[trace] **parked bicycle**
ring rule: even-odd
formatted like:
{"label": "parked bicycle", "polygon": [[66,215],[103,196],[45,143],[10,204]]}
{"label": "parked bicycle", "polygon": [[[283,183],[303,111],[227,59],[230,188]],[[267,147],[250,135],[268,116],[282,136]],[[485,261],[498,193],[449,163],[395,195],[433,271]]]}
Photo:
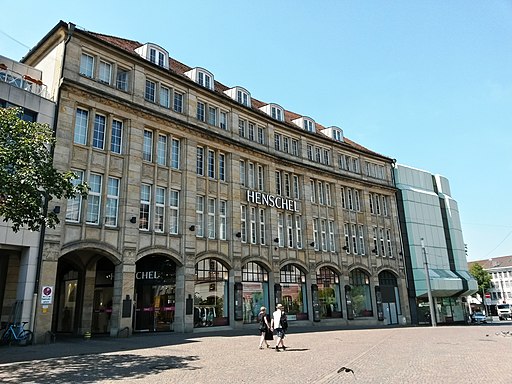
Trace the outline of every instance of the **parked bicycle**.
{"label": "parked bicycle", "polygon": [[25,330],[24,327],[28,322],[23,322],[20,324],[10,324],[6,329],[1,338],[1,344],[16,344],[20,345],[25,346],[32,344],[33,336],[33,332],[29,330]]}

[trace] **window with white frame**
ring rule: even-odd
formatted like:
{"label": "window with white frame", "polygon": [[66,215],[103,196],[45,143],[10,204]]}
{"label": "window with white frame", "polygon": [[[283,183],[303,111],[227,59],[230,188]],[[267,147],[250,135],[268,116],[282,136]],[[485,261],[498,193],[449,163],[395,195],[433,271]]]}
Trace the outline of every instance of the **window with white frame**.
{"label": "window with white frame", "polygon": [[238,89],[237,92],[237,102],[246,106],[250,105],[249,104],[249,95],[245,92],[241,90]]}
{"label": "window with white frame", "polygon": [[183,93],[179,92],[175,90],[173,93],[173,108],[175,112],[179,113],[183,113],[183,103],[184,97]]}
{"label": "window with white frame", "polygon": [[[81,194],[77,194],[76,196],[67,200],[66,217],[66,221],[73,222],[79,222],[81,215],[82,198]],[[82,183],[84,176],[84,172],[80,170],[72,170],[76,177],[76,178],[71,181],[74,186]]]}
{"label": "window with white frame", "polygon": [[248,180],[247,185],[250,189],[254,189],[255,185],[255,164],[251,162],[249,162],[248,167]]}
{"label": "window with white frame", "polygon": [[285,240],[284,231],[284,214],[281,212],[279,212],[278,215],[278,243],[279,247],[284,247]]}
{"label": "window with white frame", "polygon": [[241,205],[241,241],[242,243],[246,243],[247,241],[247,206],[245,205]]}
{"label": "window with white frame", "polygon": [[275,175],[276,194],[281,196],[282,192],[282,186],[281,173],[280,171],[276,171],[275,174]]}
{"label": "window with white frame", "polygon": [[209,89],[212,89],[213,81],[212,77],[207,73],[203,71],[197,71],[197,83],[202,86]]}
{"label": "window with white frame", "polygon": [[378,242],[377,238],[378,234],[377,233],[377,227],[373,227],[372,229],[373,235],[373,247],[372,252],[377,256],[379,255],[378,250]]}
{"label": "window with white frame", "polygon": [[290,176],[287,172],[283,174],[284,178],[284,195],[287,197],[291,197],[291,191]]}
{"label": "window with white frame", "polygon": [[296,246],[298,249],[302,249],[303,245],[302,234],[302,217],[296,213],[295,218],[295,230],[296,242]]}
{"label": "window with white frame", "polygon": [[265,216],[266,218],[265,209],[261,208],[259,210],[259,234],[260,244],[265,245],[266,243],[265,239],[266,231],[266,223]]}
{"label": "window with white frame", "polygon": [[278,133],[275,133],[274,138],[275,149],[279,151],[281,151],[282,144],[282,135]]}
{"label": "window with white frame", "polygon": [[256,213],[257,211],[255,207],[250,207],[249,209],[250,215],[249,213],[250,237],[250,243],[252,244],[256,244],[257,240],[257,215]]}
{"label": "window with white frame", "polygon": [[92,147],[100,149],[104,149],[105,130],[106,122],[106,117],[102,115],[96,114],[95,116],[94,123],[93,134]]}
{"label": "window with white frame", "polygon": [[219,200],[219,239],[222,240],[226,240],[227,228],[227,201],[223,200]]}
{"label": "window with white frame", "polygon": [[313,221],[313,238],[314,248],[316,251],[320,250],[319,233],[319,220],[316,218],[314,218]]}
{"label": "window with white frame", "polygon": [[349,210],[353,210],[354,209],[353,200],[353,190],[349,188],[347,188],[347,198],[348,208]]}
{"label": "window with white frame", "polygon": [[88,123],[88,116],[89,112],[86,110],[77,107],[75,118],[74,142],[78,144],[86,145],[87,141]]}
{"label": "window with white frame", "polygon": [[216,217],[216,199],[214,198],[208,198],[208,209],[207,213],[208,217],[207,226],[208,238],[213,239],[215,239],[216,235],[216,227],[215,223]]}
{"label": "window with white frame", "polygon": [[179,139],[174,139],[174,137],[171,141],[171,167],[175,169],[180,169],[180,161],[181,143]]}
{"label": "window with white frame", "polygon": [[196,236],[199,237],[203,237],[204,235],[204,212],[205,202],[204,204],[205,199],[203,196],[197,195],[196,200],[196,224],[195,228]]}
{"label": "window with white frame", "polygon": [[248,139],[252,141],[254,141],[255,137],[255,127],[254,123],[250,122],[248,124]]}
{"label": "window with white frame", "polygon": [[227,112],[222,111],[220,112],[219,121],[219,127],[222,129],[227,130],[228,119]]}
{"label": "window with white frame", "polygon": [[170,89],[166,87],[161,85],[159,91],[159,101],[160,105],[166,108],[170,108],[170,99],[171,91]]}
{"label": "window with white frame", "polygon": [[345,196],[345,188],[343,187],[341,187],[340,190],[341,204],[342,208],[346,209],[347,208]]}
{"label": "window with white frame", "polygon": [[294,246],[294,235],[293,220],[293,216],[290,214],[286,214],[286,224],[287,240],[287,244],[290,249]]}
{"label": "window with white frame", "polygon": [[321,234],[320,232],[321,240],[321,247],[322,251],[327,251],[327,222],[325,219],[321,219],[320,222],[320,228]]}
{"label": "window with white frame", "polygon": [[154,103],[156,100],[156,84],[155,82],[150,80],[146,80],[145,93],[145,98],[146,100]]}
{"label": "window with white frame", "polygon": [[384,230],[383,228],[379,228],[380,240],[380,248],[381,254],[384,258],[386,255],[385,243],[384,236]]}
{"label": "window with white frame", "polygon": [[224,181],[226,180],[225,173],[225,154],[221,153],[219,153],[218,156],[218,166],[219,164],[218,171],[218,179],[222,181]]}
{"label": "window with white frame", "polygon": [[80,63],[80,74],[86,76],[90,78],[93,78],[94,74],[94,57],[90,55],[83,53],[82,52]]}
{"label": "window with white frame", "polygon": [[208,152],[207,165],[208,177],[214,179],[216,176],[215,172],[216,170],[215,157],[215,153],[214,151],[209,149]]}
{"label": "window with white frame", "polygon": [[307,146],[307,156],[308,160],[312,161],[313,159],[313,146],[309,144]]}
{"label": "window with white frame", "polygon": [[375,202],[376,214],[379,215],[381,214],[380,200],[380,195],[374,194]]}
{"label": "window with white frame", "polygon": [[246,186],[246,173],[247,175],[246,168],[246,163],[244,160],[240,160],[240,183],[242,186]]}
{"label": "window with white frame", "polygon": [[383,195],[382,198],[382,212],[384,216],[388,216],[389,215],[388,208],[388,197]]}
{"label": "window with white frame", "polygon": [[289,153],[289,149],[290,145],[289,143],[290,141],[289,137],[285,136],[283,136],[283,152],[288,153]]}
{"label": "window with white frame", "polygon": [[359,245],[359,250],[361,255],[365,255],[365,250],[364,233],[364,229],[363,225],[358,225],[358,229]]}
{"label": "window with white frame", "polygon": [[388,257],[392,258],[393,257],[392,246],[391,237],[391,233],[389,229],[386,229],[386,235],[387,253]]}
{"label": "window with white frame", "polygon": [[122,144],[123,126],[123,122],[119,120],[114,119],[112,120],[111,133],[111,152],[120,154],[121,152]]}
{"label": "window with white frame", "polygon": [[88,184],[90,189],[87,198],[87,207],[86,222],[90,224],[99,224],[100,214],[101,201],[102,181],[102,175],[98,174],[91,173],[89,177],[89,182]]}
{"label": "window with white frame", "polygon": [[360,197],[360,193],[359,190],[355,189],[354,190],[354,194],[355,210],[359,212],[361,211]]}
{"label": "window with white frame", "polygon": [[127,92],[128,91],[129,79],[129,71],[119,67],[117,68],[116,81],[116,85],[117,89]]}
{"label": "window with white frame", "polygon": [[274,106],[272,106],[271,109],[271,117],[276,120],[280,121],[284,121],[284,113],[282,109]]}
{"label": "window with white frame", "polygon": [[143,160],[151,162],[152,161],[153,143],[153,132],[149,130],[144,130],[143,147]]}
{"label": "window with white frame", "polygon": [[197,147],[196,154],[196,174],[202,176],[204,176],[204,148],[202,147]]}
{"label": "window with white frame", "polygon": [[297,175],[293,175],[293,196],[295,199],[299,199],[300,197],[300,191],[299,178]]}
{"label": "window with white frame", "polygon": [[350,252],[349,228],[349,224],[348,223],[344,223],[344,240],[345,244],[344,247],[347,254],[351,253]]}
{"label": "window with white frame", "polygon": [[351,224],[350,227],[351,231],[352,245],[352,249],[354,254],[358,254],[358,241],[356,229],[356,224]]}
{"label": "window with white frame", "polygon": [[264,168],[263,166],[258,164],[257,166],[258,172],[258,182],[257,184],[258,190],[263,191],[264,189]]}
{"label": "window with white frame", "polygon": [[197,103],[196,116],[197,120],[201,121],[205,121],[205,103],[198,101]]}
{"label": "window with white frame", "polygon": [[329,220],[328,222],[329,238],[329,249],[331,252],[335,252],[336,251],[335,242],[335,238],[334,221]]}
{"label": "window with white frame", "polygon": [[260,144],[265,144],[265,128],[261,126],[258,126],[257,129],[257,142]]}
{"label": "window with white frame", "polygon": [[308,131],[309,132],[314,132],[314,125],[313,121],[312,121],[308,119],[303,119],[303,126],[304,130]]}
{"label": "window with white frame", "polygon": [[218,116],[218,108],[217,108],[213,106],[208,106],[208,124],[215,126],[217,126]]}
{"label": "window with white frame", "polygon": [[112,65],[106,61],[100,60],[99,66],[99,70],[98,79],[102,83],[110,85],[111,84],[112,70]]}
{"label": "window with white frame", "polygon": [[239,129],[239,136],[241,137],[245,137],[246,135],[246,121],[240,118],[239,119],[238,123]]}
{"label": "window with white frame", "polygon": [[158,135],[157,148],[157,164],[165,166],[166,165],[167,157],[167,136],[165,135],[160,134]]}
{"label": "window with white frame", "polygon": [[325,184],[325,197],[326,205],[330,206],[332,205],[331,194],[331,188],[330,184],[326,183]]}
{"label": "window with white frame", "polygon": [[139,230],[149,230],[150,216],[151,194],[151,186],[146,184],[141,184],[140,195],[139,221]]}
{"label": "window with white frame", "polygon": [[107,194],[105,212],[105,225],[114,227],[117,226],[118,216],[119,194],[119,189],[120,179],[112,177],[108,177]]}
{"label": "window with white frame", "polygon": [[179,214],[179,191],[175,190],[170,190],[169,199],[169,233],[174,234],[178,234]]}
{"label": "window with white frame", "polygon": [[155,202],[154,226],[155,232],[164,232],[165,212],[165,206],[166,188],[160,187],[156,187]]}
{"label": "window with white frame", "polygon": [[373,194],[371,193],[369,193],[369,201],[368,199],[369,205],[370,213],[373,214],[375,213],[373,201]]}
{"label": "window with white frame", "polygon": [[318,200],[320,205],[325,205],[325,197],[324,186],[323,182],[319,181],[317,182]]}
{"label": "window with white frame", "polygon": [[316,203],[316,197],[317,193],[316,186],[316,181],[312,179],[310,179],[311,197],[311,201],[312,203]]}
{"label": "window with white frame", "polygon": [[293,156],[299,156],[299,145],[298,140],[294,139],[292,139],[291,142],[291,148],[292,148],[291,152]]}

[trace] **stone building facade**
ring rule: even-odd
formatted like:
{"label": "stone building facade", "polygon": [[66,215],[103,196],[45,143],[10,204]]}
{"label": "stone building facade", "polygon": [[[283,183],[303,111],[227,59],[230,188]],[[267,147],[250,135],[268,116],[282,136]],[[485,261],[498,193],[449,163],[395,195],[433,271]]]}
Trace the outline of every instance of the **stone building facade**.
{"label": "stone building facade", "polygon": [[206,68],[191,68],[170,57],[165,47],[81,30],[61,21],[21,61],[42,71],[44,80],[57,103],[55,165],[59,170],[72,170],[91,187],[88,198],[51,202],[50,210],[59,205],[62,223],[54,230],[47,230],[42,255],[41,285],[55,286],[55,301],[44,309],[39,301],[36,310],[36,333],[40,336],[47,331],[80,335],[87,331],[116,335],[120,333],[168,331],[189,332],[210,327],[254,327],[260,306],[273,307],[282,301],[293,324],[317,321],[339,324],[401,324],[410,320],[394,183],[392,176],[393,160],[371,151],[345,137],[341,128],[334,126],[324,127],[310,117],[285,110],[278,104],[253,99],[248,89],[220,84]]}

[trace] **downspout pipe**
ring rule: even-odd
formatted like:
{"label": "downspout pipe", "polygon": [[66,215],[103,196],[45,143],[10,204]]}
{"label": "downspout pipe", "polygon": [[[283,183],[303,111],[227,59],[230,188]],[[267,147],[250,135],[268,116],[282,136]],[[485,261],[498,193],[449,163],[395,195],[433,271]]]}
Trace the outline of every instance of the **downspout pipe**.
{"label": "downspout pipe", "polygon": [[[46,227],[44,224],[40,229],[40,233],[38,247],[37,259],[35,280],[32,304],[31,323],[31,329],[35,335],[36,324],[37,304],[41,275],[43,252],[44,243],[46,231]],[[67,46],[73,34],[76,25],[72,23],[68,23],[67,36],[64,42],[64,46],[62,63],[60,76],[57,88],[55,100],[56,101],[54,118],[53,123],[53,130],[52,134],[55,139],[56,137],[60,103],[60,89],[64,74]],[[45,196],[43,206],[43,214],[45,218],[48,213],[48,196]],[[55,147],[53,145],[50,149],[51,158],[53,159]]]}

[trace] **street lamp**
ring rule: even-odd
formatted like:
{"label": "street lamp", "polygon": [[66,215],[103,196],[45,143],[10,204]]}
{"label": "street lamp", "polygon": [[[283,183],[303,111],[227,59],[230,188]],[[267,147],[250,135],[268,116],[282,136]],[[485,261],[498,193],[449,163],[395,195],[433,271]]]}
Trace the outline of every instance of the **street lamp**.
{"label": "street lamp", "polygon": [[437,326],[435,313],[435,309],[432,295],[428,265],[426,249],[424,244],[424,240],[425,239],[421,238],[421,245],[423,254],[425,274],[426,276],[426,282],[428,298],[429,302],[430,315],[432,326],[432,327],[436,327]]}

